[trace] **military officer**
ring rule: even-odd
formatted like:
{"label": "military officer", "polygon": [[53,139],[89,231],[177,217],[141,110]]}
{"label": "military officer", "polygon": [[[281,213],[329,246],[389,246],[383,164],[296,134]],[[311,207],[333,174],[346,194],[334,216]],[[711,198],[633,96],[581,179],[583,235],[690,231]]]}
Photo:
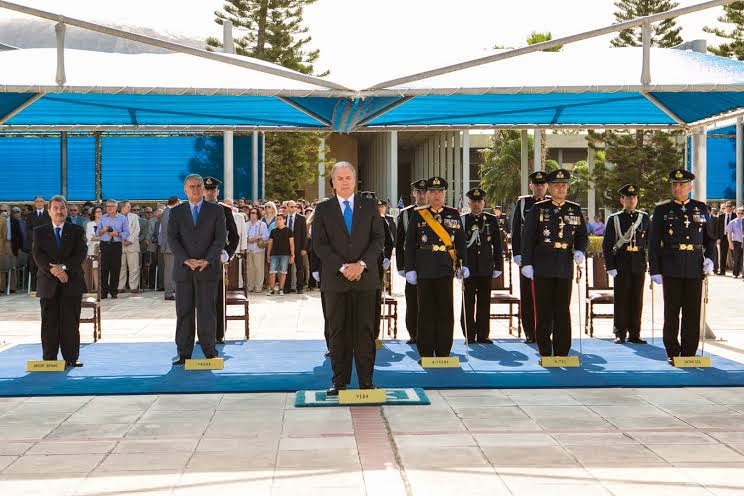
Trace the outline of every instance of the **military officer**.
{"label": "military officer", "polygon": [[[670,173],[673,199],[659,203],[654,210],[649,238],[649,262],[651,278],[654,284],[663,284],[664,308],[663,338],[669,364],[673,363],[672,358],[676,356],[695,356],[700,335],[700,315],[703,277],[713,272],[714,264],[712,260],[716,242],[710,237],[707,227],[709,213],[705,203],[688,198],[695,175],[686,170],[678,168]],[[680,331],[680,311],[681,315],[681,345],[678,339]]]}
{"label": "military officer", "polygon": [[506,238],[511,232],[511,224],[508,217],[506,213],[503,213],[503,209],[501,205],[496,205],[493,210],[493,214],[497,219],[498,225],[503,234],[503,238]]}
{"label": "military officer", "polygon": [[[411,196],[414,202],[413,204],[400,210],[396,222],[397,228],[395,252],[396,256],[396,264],[398,272],[402,277],[405,277],[405,247],[406,235],[414,209],[426,205],[426,193],[427,179],[421,179],[411,183]],[[405,322],[409,337],[407,344],[416,344],[417,336],[417,316],[418,310],[416,286],[406,282],[405,288],[406,310]]]}
{"label": "military officer", "polygon": [[583,264],[588,240],[586,224],[579,204],[566,200],[570,172],[564,169],[558,169],[547,175],[551,199],[535,203],[527,215],[522,236],[522,274],[533,282],[536,313],[536,338],[540,356],[567,356],[571,346],[571,334],[570,305],[574,264]]}
{"label": "military officer", "polygon": [[[379,212],[384,221],[384,228],[385,238],[382,252],[378,260],[378,264],[381,283],[381,289],[377,291],[378,304],[375,315],[376,319],[376,327],[379,338],[381,330],[380,324],[381,318],[381,313],[382,295],[384,291],[384,274],[389,268],[393,250],[395,246],[395,242],[394,238],[395,234],[394,218],[385,214],[387,206],[386,202],[380,199],[376,199],[376,204]],[[393,227],[390,226],[392,221]]]}
{"label": "military officer", "polygon": [[[539,170],[529,175],[529,187],[532,194],[519,197],[512,212],[511,239],[514,263],[518,266],[522,264],[522,232],[527,214],[535,203],[545,200],[548,188],[547,179],[547,173]],[[521,322],[525,335],[525,342],[529,344],[535,343],[535,322],[534,305],[531,281],[520,273]]]}
{"label": "military officer", "polygon": [[485,204],[485,192],[478,187],[466,192],[470,213],[461,216],[465,234],[467,253],[467,266],[471,275],[464,283],[465,299],[461,317],[461,324],[469,343],[493,344],[493,340],[489,340],[491,279],[499,277],[503,271],[502,231],[499,225],[499,218],[483,211]]}
{"label": "military officer", "polygon": [[618,190],[623,210],[609,216],[606,223],[606,229],[603,240],[603,255],[607,272],[614,280],[614,332],[616,345],[628,342],[638,344],[647,344],[640,337],[641,318],[643,302],[643,287],[647,265],[646,256],[650,223],[649,216],[644,212],[637,210],[639,187],[634,184],[627,184]]}
{"label": "military officer", "polygon": [[445,206],[444,202],[448,181],[435,175],[427,181],[427,206],[417,207],[411,217],[405,244],[405,273],[407,282],[417,286],[418,304],[417,331],[417,346],[421,357],[449,357],[453,342],[454,315],[453,300],[453,276],[460,278],[467,278],[469,274],[465,244],[465,236],[460,216],[457,209]]}

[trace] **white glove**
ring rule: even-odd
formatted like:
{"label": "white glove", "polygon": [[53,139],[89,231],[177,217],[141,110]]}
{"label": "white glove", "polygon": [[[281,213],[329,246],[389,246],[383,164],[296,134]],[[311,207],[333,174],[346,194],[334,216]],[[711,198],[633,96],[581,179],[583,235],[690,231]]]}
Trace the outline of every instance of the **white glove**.
{"label": "white glove", "polygon": [[492,274],[492,278],[497,278],[503,273],[500,271],[494,270]]}
{"label": "white glove", "polygon": [[467,279],[470,275],[468,267],[462,267],[462,269],[457,269],[455,273],[455,276],[459,279]]}
{"label": "white glove", "polygon": [[224,250],[222,250],[221,257],[221,261],[222,263],[226,263],[229,261],[229,257],[227,252]]}
{"label": "white glove", "polygon": [[584,263],[585,259],[585,254],[581,251],[576,251],[574,254],[574,259],[575,263],[579,265]]}
{"label": "white glove", "polygon": [[708,258],[705,258],[703,264],[703,270],[704,274],[708,275],[714,272],[714,265],[713,261]]}
{"label": "white glove", "polygon": [[517,266],[521,266],[522,256],[520,255],[514,255],[513,260],[514,262]]}
{"label": "white glove", "polygon": [[387,270],[390,266],[390,259],[386,258],[383,259],[383,263],[382,265],[384,270]]}
{"label": "white glove", "polygon": [[398,273],[401,277],[405,277],[405,271],[403,270],[399,270]]}
{"label": "white glove", "polygon": [[653,283],[658,285],[662,285],[663,279],[661,274],[657,274],[655,275],[651,275],[651,279]]}
{"label": "white glove", "polygon": [[525,277],[529,279],[533,279],[534,275],[534,271],[532,265],[528,265],[526,266],[521,268],[521,272]]}
{"label": "white glove", "polygon": [[617,276],[618,272],[616,269],[612,269],[607,271],[608,275],[614,278]]}
{"label": "white glove", "polygon": [[320,275],[319,271],[314,271],[316,272],[312,272],[312,276],[319,284],[320,280]]}
{"label": "white glove", "polygon": [[407,282],[412,285],[416,285],[417,283],[417,275],[416,271],[410,271],[405,273],[405,277]]}

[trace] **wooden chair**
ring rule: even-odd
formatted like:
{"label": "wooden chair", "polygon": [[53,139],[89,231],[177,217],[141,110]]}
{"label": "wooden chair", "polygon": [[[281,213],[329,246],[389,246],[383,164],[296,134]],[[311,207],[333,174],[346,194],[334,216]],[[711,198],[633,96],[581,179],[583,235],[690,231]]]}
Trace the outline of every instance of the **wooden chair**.
{"label": "wooden chair", "polygon": [[[97,253],[86,258],[82,265],[87,292],[82,295],[80,323],[93,323],[93,339],[95,343],[102,337],[101,314],[101,294],[99,272],[99,256]],[[84,317],[82,310],[91,309],[93,314],[89,317]]]}
{"label": "wooden chair", "polygon": [[586,312],[585,333],[592,337],[594,329],[592,321],[596,318],[614,318],[614,313],[599,313],[595,312],[595,305],[613,305],[614,312],[614,297],[613,288],[610,282],[610,278],[605,269],[604,259],[602,255],[596,254],[585,258],[586,292],[585,304]]}
{"label": "wooden chair", "polygon": [[387,329],[387,335],[391,337],[391,330],[393,339],[397,339],[397,331],[398,311],[397,307],[398,303],[396,298],[389,294],[382,293],[381,298],[381,322],[383,329],[383,336],[385,333],[385,326]]}
{"label": "wooden chair", "polygon": [[[231,320],[244,321],[244,326],[245,340],[249,339],[249,304],[247,286],[244,282],[242,289],[240,286],[240,276],[242,266],[243,281],[247,280],[247,273],[246,252],[234,254],[227,264],[223,264],[223,274],[225,286],[225,315],[226,323]],[[227,311],[230,306],[243,307],[243,313],[230,315]],[[225,335],[227,332],[227,326],[225,326]]]}
{"label": "wooden chair", "polygon": [[[509,320],[509,334],[514,335],[514,317],[517,321],[516,325],[517,337],[521,337],[521,302],[519,296],[513,295],[513,281],[511,253],[507,250],[504,262],[505,269],[499,277],[491,279],[491,293],[490,302],[491,306],[496,305],[508,305],[508,313],[490,313],[490,319],[495,320]],[[507,282],[507,273],[508,275],[508,285]]]}

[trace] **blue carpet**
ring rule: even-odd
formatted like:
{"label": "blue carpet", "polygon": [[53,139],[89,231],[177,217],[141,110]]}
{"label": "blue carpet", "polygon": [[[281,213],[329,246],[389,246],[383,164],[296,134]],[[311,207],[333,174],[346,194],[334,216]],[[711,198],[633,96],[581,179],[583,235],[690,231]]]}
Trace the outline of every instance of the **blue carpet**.
{"label": "blue carpet", "polygon": [[[296,341],[251,340],[231,342],[218,346],[226,367],[219,371],[186,371],[181,367],[170,367],[176,351],[173,343],[99,343],[83,345],[80,358],[86,366],[61,373],[25,373],[25,361],[40,359],[40,344],[19,345],[0,352],[0,396],[195,393],[316,390],[328,387],[331,375],[330,362],[324,357],[325,345],[323,341]],[[469,358],[460,339],[452,351],[461,359],[461,369],[423,369],[417,363],[418,355],[415,348],[400,341],[386,341],[384,349],[378,350],[374,380],[377,387],[467,388],[636,387],[728,386],[744,386],[744,364],[716,356],[712,357],[711,369],[677,369],[668,365],[659,339],[656,346],[618,345],[599,339],[584,339],[582,367],[577,369],[545,369],[539,366],[536,348],[513,339],[502,339],[491,345],[471,345]],[[573,355],[579,345],[575,339]]]}

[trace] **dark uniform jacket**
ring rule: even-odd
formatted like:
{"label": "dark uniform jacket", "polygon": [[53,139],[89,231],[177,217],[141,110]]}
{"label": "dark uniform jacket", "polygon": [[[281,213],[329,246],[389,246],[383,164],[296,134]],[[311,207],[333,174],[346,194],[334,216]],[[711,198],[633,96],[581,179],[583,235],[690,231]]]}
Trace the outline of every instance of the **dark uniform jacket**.
{"label": "dark uniform jacket", "polygon": [[[37,295],[41,298],[53,298],[56,294],[57,286],[62,285],[62,296],[79,296],[85,292],[85,283],[83,273],[82,264],[87,255],[87,248],[84,228],[71,223],[65,222],[62,228],[60,249],[56,245],[56,239],[51,222],[36,228],[33,237],[32,254],[37,267]],[[68,281],[64,284],[50,272],[50,264],[62,264],[66,266]]]}
{"label": "dark uniform jacket", "polygon": [[585,221],[580,207],[577,203],[566,201],[560,206],[556,205],[551,199],[535,203],[527,216],[523,232],[522,245],[522,267],[532,265],[535,278],[559,278],[572,279],[574,263],[573,257],[574,251],[586,252],[588,241],[588,235]]}
{"label": "dark uniform jacket", "polygon": [[227,240],[224,249],[229,257],[232,257],[238,247],[240,240],[240,234],[238,233],[238,229],[234,219],[232,207],[225,205],[220,202],[217,203],[223,208],[225,217],[227,233]]}
{"label": "dark uniform jacket", "polygon": [[384,254],[384,258],[391,259],[393,251],[396,246],[396,232],[397,230],[395,220],[392,216],[388,215],[384,215],[385,227],[385,233]]}
{"label": "dark uniform jacket", "polygon": [[428,209],[436,221],[440,223],[449,235],[454,249],[458,268],[460,259],[463,265],[467,266],[467,255],[465,241],[465,236],[459,212],[454,208],[444,206],[439,212],[435,212],[430,206],[423,206],[415,209],[411,217],[406,238],[404,251],[406,272],[417,271],[417,279],[432,279],[454,277],[453,261],[443,242],[439,237],[428,225],[419,212],[423,209]]}
{"label": "dark uniform jacket", "polygon": [[467,264],[471,277],[491,277],[494,270],[503,272],[502,231],[499,227],[499,220],[494,214],[484,213],[477,215],[470,213],[462,216],[462,222],[464,227],[467,250]]}
{"label": "dark uniform jacket", "polygon": [[405,259],[404,254],[406,238],[406,234],[409,226],[412,215],[415,209],[415,205],[410,205],[400,210],[396,222],[397,226],[395,240],[396,267],[399,272],[405,270]]}
{"label": "dark uniform jacket", "polygon": [[[644,212],[637,210],[630,212],[623,210],[609,216],[606,223],[606,228],[603,240],[603,252],[606,270],[616,270],[620,273],[642,273],[646,271],[647,263],[646,259],[650,226],[649,216]],[[618,235],[625,235],[632,225],[636,223],[640,215],[641,220],[633,236],[629,241],[618,248],[614,248],[618,239]],[[620,232],[615,231],[615,217],[619,218]]]}
{"label": "dark uniform jacket", "polygon": [[682,203],[670,200],[658,204],[654,210],[649,238],[649,263],[651,276],[659,274],[667,277],[686,278],[703,278],[703,258],[714,259],[715,241],[710,237],[707,226],[709,215],[707,206],[699,201],[689,199]]}
{"label": "dark uniform jacket", "polygon": [[[522,255],[522,233],[526,217],[532,207],[538,200],[535,196],[531,195],[519,196],[512,213],[511,236],[512,252],[516,255]],[[549,195],[546,199],[550,199]]]}

